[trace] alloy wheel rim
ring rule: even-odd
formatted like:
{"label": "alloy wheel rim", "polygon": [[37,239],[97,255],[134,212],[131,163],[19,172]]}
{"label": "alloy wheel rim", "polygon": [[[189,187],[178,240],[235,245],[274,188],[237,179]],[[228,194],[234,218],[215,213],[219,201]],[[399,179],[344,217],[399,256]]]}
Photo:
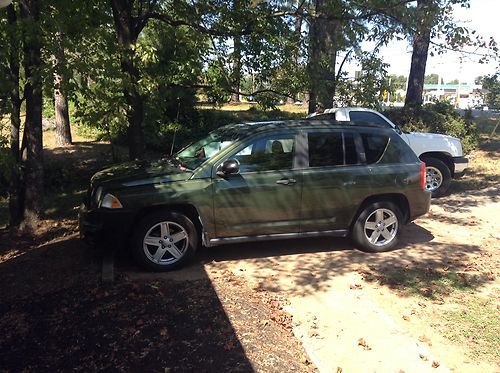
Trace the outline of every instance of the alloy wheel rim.
{"label": "alloy wheel rim", "polygon": [[143,239],[143,251],[147,258],[153,263],[161,265],[170,265],[180,260],[185,255],[189,242],[187,231],[180,225],[171,221],[165,221],[156,224],[148,230]]}
{"label": "alloy wheel rim", "polygon": [[392,210],[381,208],[372,212],[365,221],[364,226],[364,233],[366,238],[372,245],[379,246],[385,246],[395,239],[398,229],[398,220],[396,215]]}
{"label": "alloy wheel rim", "polygon": [[426,167],[426,190],[431,191],[433,191],[437,189],[442,185],[443,179],[442,174],[440,170],[434,167],[430,166]]}

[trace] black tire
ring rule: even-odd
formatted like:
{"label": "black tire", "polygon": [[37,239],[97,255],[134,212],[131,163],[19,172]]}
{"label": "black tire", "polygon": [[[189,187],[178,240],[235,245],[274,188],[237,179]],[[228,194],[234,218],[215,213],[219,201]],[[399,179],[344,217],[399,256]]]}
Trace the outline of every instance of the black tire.
{"label": "black tire", "polygon": [[[428,183],[426,180],[426,189],[431,191],[433,198],[444,196],[448,190],[451,182],[451,172],[447,165],[442,161],[436,158],[428,157],[422,159],[426,165],[426,179],[430,179]],[[438,178],[441,178],[440,184],[439,182]]]}
{"label": "black tire", "polygon": [[[194,255],[198,246],[199,236],[197,231],[192,221],[186,216],[180,213],[174,212],[157,212],[146,216],[141,221],[134,234],[132,241],[132,252],[137,262],[142,266],[147,269],[155,271],[170,271],[181,267],[187,263]],[[153,244],[147,244],[145,238]]]}
{"label": "black tire", "polygon": [[[352,237],[360,250],[368,252],[383,252],[392,250],[398,244],[402,222],[402,214],[400,210],[394,203],[387,201],[380,201],[368,205],[361,211],[354,224],[352,230]],[[388,224],[387,227],[378,224],[376,215],[378,210],[382,212],[383,221],[392,218],[389,222],[396,218],[395,224]],[[384,234],[390,235],[390,239],[386,239]],[[370,241],[370,237],[374,239],[374,243]],[[371,228],[373,223],[376,227]]]}

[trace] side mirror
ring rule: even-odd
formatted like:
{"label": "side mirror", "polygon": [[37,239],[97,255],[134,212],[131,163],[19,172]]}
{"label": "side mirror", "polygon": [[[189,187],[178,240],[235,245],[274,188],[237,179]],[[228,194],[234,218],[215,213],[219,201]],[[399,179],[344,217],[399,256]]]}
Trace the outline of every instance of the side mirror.
{"label": "side mirror", "polygon": [[220,177],[225,177],[231,175],[238,174],[239,172],[239,162],[234,159],[230,159],[225,161],[218,167],[217,171],[217,175]]}

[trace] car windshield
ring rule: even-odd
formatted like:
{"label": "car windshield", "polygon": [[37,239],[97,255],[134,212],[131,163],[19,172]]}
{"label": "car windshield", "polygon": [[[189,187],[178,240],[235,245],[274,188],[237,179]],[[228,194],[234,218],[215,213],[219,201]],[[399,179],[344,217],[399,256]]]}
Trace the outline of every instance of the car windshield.
{"label": "car windshield", "polygon": [[191,170],[193,170],[206,161],[211,158],[222,150],[234,143],[241,135],[235,130],[224,128],[213,131],[204,138],[186,147],[176,154],[175,159],[183,166]]}

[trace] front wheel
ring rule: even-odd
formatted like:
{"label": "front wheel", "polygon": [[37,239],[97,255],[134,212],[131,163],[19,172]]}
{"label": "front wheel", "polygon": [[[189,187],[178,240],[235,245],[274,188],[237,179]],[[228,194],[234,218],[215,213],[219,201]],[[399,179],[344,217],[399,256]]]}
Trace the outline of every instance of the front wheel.
{"label": "front wheel", "polygon": [[451,181],[451,174],[450,170],[446,164],[440,160],[436,158],[424,158],[423,160],[426,165],[426,189],[432,193],[432,197],[439,197],[445,195],[450,185]]}
{"label": "front wheel", "polygon": [[198,245],[198,235],[195,226],[189,218],[182,214],[174,212],[161,212],[151,214],[145,217],[140,223],[133,238],[132,247],[134,255],[139,264],[148,269],[156,271],[166,271],[178,268],[185,264],[194,254]]}
{"label": "front wheel", "polygon": [[402,219],[402,215],[399,209],[393,202],[383,201],[370,204],[360,213],[352,229],[352,237],[362,251],[373,252],[381,252],[388,251],[395,247],[399,238]]}

